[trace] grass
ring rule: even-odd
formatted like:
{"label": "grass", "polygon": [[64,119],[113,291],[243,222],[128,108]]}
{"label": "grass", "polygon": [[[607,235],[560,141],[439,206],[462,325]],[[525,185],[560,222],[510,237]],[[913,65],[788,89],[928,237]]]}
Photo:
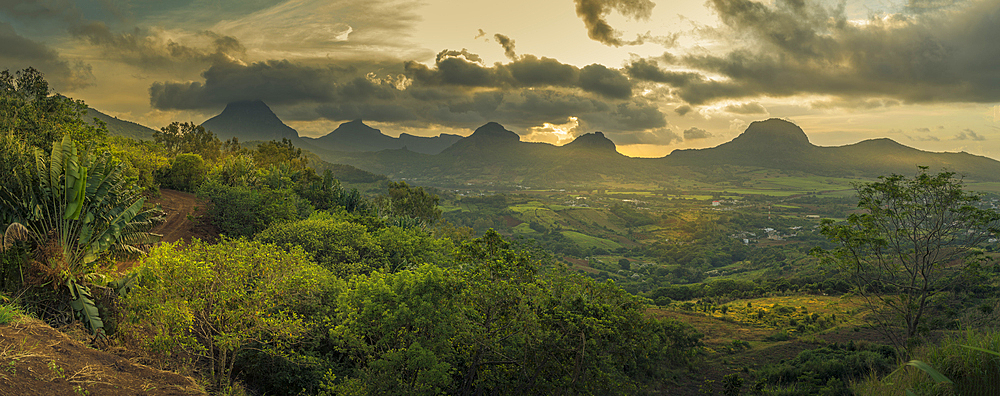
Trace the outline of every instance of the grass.
{"label": "grass", "polygon": [[938,344],[916,349],[911,359],[925,363],[949,379],[953,384],[937,383],[923,370],[910,366],[903,367],[884,378],[869,377],[852,385],[855,395],[903,395],[909,391],[916,395],[994,395],[1000,387],[1000,357],[989,353],[967,348],[972,347],[990,351],[1000,351],[1000,332],[987,330],[982,332],[969,330],[947,337]]}
{"label": "grass", "polygon": [[22,308],[14,303],[8,302],[9,298],[1,294],[0,295],[0,301],[4,301],[0,305],[0,325],[6,325],[24,316],[24,312]]}
{"label": "grass", "polygon": [[601,248],[609,250],[621,248],[622,246],[618,243],[607,239],[599,238],[572,231],[564,231],[561,233],[582,248],[587,249],[592,247]]}

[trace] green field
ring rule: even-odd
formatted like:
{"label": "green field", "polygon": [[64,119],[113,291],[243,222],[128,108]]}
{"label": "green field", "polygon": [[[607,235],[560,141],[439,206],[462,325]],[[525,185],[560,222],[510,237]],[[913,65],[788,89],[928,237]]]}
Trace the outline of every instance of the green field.
{"label": "green field", "polygon": [[619,243],[606,239],[586,235],[573,231],[562,231],[562,234],[582,248],[588,249],[593,247],[611,250],[623,247]]}

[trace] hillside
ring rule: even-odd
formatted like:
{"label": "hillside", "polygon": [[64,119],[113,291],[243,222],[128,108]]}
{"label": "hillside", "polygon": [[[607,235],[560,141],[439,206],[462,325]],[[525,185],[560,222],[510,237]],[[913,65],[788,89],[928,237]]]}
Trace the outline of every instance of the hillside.
{"label": "hillside", "polygon": [[93,119],[96,118],[104,122],[106,125],[109,135],[114,136],[120,136],[140,140],[152,140],[155,130],[151,128],[129,121],[110,116],[92,108],[87,108],[87,114],[82,118],[89,123],[94,124]]}
{"label": "hillside", "polygon": [[191,378],[139,364],[107,352],[88,347],[36,319],[23,318],[7,325],[0,325],[0,361],[5,369],[0,374],[0,395],[153,395],[174,396],[207,394]]}

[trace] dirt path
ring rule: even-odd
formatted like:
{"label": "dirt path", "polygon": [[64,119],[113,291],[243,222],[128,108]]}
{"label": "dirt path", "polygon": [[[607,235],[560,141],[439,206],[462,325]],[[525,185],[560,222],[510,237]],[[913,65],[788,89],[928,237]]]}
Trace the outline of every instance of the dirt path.
{"label": "dirt path", "polygon": [[[200,217],[206,213],[206,203],[198,199],[194,194],[161,188],[161,197],[149,201],[160,205],[166,214],[166,221],[154,228],[153,232],[163,235],[161,241],[172,243],[182,239],[198,238],[204,240],[217,240],[217,232]],[[189,215],[193,217],[195,221],[190,220]]]}

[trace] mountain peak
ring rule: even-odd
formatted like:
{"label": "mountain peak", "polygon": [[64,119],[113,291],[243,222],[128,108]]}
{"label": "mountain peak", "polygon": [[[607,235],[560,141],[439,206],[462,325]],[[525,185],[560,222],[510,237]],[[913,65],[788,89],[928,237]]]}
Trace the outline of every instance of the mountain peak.
{"label": "mountain peak", "polygon": [[767,146],[780,146],[784,147],[811,146],[807,136],[801,128],[790,122],[782,119],[772,118],[767,120],[752,122],[745,131],[730,143],[741,145],[758,146],[762,145]]}
{"label": "mountain peak", "polygon": [[615,143],[604,136],[603,132],[595,132],[593,133],[589,133],[579,136],[571,142],[562,147],[564,147],[575,150],[581,150],[608,152],[618,153]]}
{"label": "mountain peak", "polygon": [[468,137],[468,139],[487,139],[506,142],[516,142],[520,141],[520,137],[515,133],[506,129],[500,124],[496,122],[489,122],[475,130],[473,134]]}
{"label": "mountain peak", "polygon": [[202,125],[207,129],[215,133],[220,140],[227,140],[232,137],[237,137],[242,141],[260,141],[281,140],[282,138],[297,139],[299,134],[293,129],[284,124],[262,100],[248,100],[228,103],[225,108],[220,114],[205,121]]}

